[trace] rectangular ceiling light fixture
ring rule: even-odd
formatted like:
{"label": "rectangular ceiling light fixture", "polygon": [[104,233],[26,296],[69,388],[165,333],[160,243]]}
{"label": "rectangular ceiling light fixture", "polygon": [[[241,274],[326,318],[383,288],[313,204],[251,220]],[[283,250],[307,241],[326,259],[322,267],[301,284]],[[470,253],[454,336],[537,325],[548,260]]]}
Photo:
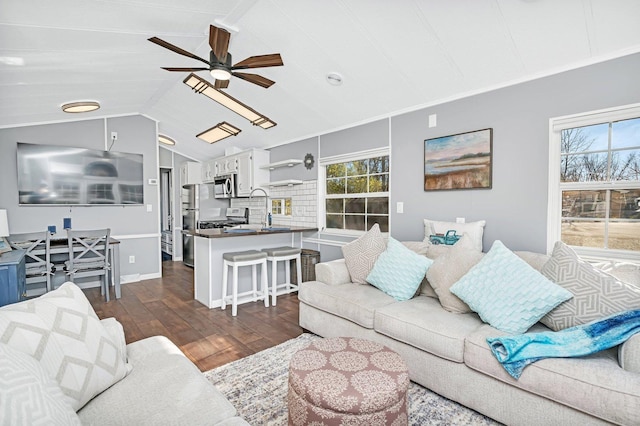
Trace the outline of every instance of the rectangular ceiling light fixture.
{"label": "rectangular ceiling light fixture", "polygon": [[273,127],[277,124],[265,116],[227,94],[219,90],[214,88],[212,84],[192,73],[183,82],[191,87],[196,93],[200,93],[206,96],[245,118],[253,124],[266,129]]}
{"label": "rectangular ceiling light fixture", "polygon": [[197,137],[211,144],[217,142],[226,138],[230,136],[235,136],[241,132],[241,130],[228,123],[223,121],[215,126],[197,135]]}

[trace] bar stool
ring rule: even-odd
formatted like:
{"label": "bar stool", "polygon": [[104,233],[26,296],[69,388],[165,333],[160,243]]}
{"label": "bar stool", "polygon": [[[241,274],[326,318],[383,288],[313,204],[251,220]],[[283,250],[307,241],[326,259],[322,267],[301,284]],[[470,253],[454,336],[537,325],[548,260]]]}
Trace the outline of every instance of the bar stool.
{"label": "bar stool", "polygon": [[[286,293],[290,293],[298,289],[298,284],[291,284],[290,264],[289,260],[295,260],[296,262],[297,282],[300,283],[302,279],[301,268],[301,249],[284,245],[283,247],[267,248],[261,250],[267,254],[267,261],[271,262],[272,271],[271,276],[272,305],[276,306],[277,289],[282,288],[286,289]],[[285,283],[277,285],[277,261],[285,261]]]}
{"label": "bar stool", "polygon": [[[252,294],[254,302],[260,299],[264,300],[265,307],[269,307],[268,300],[267,263],[267,254],[256,250],[249,250],[238,252],[229,252],[223,254],[223,260],[224,268],[223,273],[222,300],[221,309],[226,309],[226,300],[229,296],[227,294],[228,268],[232,266],[232,316],[237,316],[238,284],[238,268],[244,266],[252,266],[252,290],[241,294],[241,296]],[[257,287],[257,265],[261,265],[261,293],[259,297]]]}

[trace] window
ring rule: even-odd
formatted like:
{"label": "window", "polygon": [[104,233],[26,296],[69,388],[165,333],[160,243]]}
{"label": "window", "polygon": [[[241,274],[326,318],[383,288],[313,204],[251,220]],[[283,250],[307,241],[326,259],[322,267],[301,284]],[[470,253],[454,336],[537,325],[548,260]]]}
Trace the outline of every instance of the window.
{"label": "window", "polygon": [[292,214],[291,202],[291,198],[279,198],[271,200],[271,211],[273,215],[280,215],[291,216]]}
{"label": "window", "polygon": [[599,257],[640,257],[640,107],[635,106],[596,113],[591,113],[552,121],[550,180],[549,224],[555,230],[549,234],[549,245],[559,239],[584,253]]}
{"label": "window", "polygon": [[332,162],[323,159],[321,163],[324,167],[325,222],[324,227],[329,230],[366,231],[378,222],[382,232],[388,232],[389,224],[389,159],[388,150],[383,152],[370,153],[364,158],[355,158]]}

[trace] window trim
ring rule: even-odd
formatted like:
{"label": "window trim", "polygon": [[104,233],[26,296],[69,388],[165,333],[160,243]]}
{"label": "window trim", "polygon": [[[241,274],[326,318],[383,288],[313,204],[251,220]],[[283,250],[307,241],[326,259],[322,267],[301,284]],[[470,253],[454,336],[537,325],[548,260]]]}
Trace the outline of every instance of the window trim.
{"label": "window trim", "polygon": [[[325,201],[327,197],[326,190],[326,166],[333,164],[359,160],[383,156],[389,156],[389,179],[391,179],[391,151],[388,146],[379,148],[338,155],[319,158],[318,162],[319,166],[318,181],[318,227],[322,233],[338,236],[355,237],[362,235],[367,231],[361,231],[342,229],[330,229],[326,227],[326,205]],[[386,194],[391,203],[391,198],[390,191],[383,193],[371,193],[374,194]],[[392,226],[389,222],[389,230]],[[383,231],[383,235],[388,234]]]}
{"label": "window trim", "polygon": [[[640,117],[640,103],[628,105],[551,118],[549,120],[549,146],[548,179],[547,244],[547,253],[551,253],[555,244],[561,237],[561,210],[562,202],[561,197],[562,191],[560,179],[561,149],[561,131],[567,129]],[[589,247],[580,247],[572,246],[577,253],[585,258],[605,260],[614,259],[618,260],[636,262],[640,262],[640,252],[636,253],[624,250],[604,249]],[[604,189],[614,190],[618,188],[640,188],[640,182],[614,182],[601,182],[596,185],[587,183],[572,183],[572,187],[576,189]]]}

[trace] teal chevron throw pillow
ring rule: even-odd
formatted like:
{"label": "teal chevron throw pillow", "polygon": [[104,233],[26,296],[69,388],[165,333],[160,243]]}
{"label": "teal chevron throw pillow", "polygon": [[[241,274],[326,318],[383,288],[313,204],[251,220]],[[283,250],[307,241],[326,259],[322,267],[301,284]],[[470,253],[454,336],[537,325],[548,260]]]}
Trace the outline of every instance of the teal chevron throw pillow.
{"label": "teal chevron throw pillow", "polygon": [[549,280],[497,240],[486,255],[450,288],[451,292],[468,304],[471,309],[479,314],[483,321],[500,330],[515,334],[524,333],[550,311],[563,302],[573,297],[572,293]]}
{"label": "teal chevron throw pillow", "polygon": [[433,260],[415,253],[393,238],[389,237],[386,250],[379,256],[367,278],[368,282],[399,301],[411,299],[415,294]]}

